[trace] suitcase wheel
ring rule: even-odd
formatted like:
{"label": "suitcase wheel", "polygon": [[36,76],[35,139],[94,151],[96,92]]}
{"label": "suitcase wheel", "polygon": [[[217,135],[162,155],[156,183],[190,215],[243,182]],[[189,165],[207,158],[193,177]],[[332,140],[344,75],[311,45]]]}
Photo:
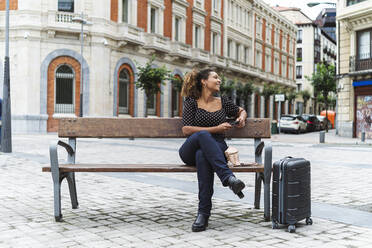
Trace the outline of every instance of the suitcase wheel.
{"label": "suitcase wheel", "polygon": [[279,223],[276,221],[272,221],[272,229],[279,229]]}
{"label": "suitcase wheel", "polygon": [[313,223],[312,219],[309,217],[307,217],[306,220],[306,225],[312,225]]}
{"label": "suitcase wheel", "polygon": [[289,225],[288,228],[288,232],[293,233],[294,233],[296,229],[295,225]]}

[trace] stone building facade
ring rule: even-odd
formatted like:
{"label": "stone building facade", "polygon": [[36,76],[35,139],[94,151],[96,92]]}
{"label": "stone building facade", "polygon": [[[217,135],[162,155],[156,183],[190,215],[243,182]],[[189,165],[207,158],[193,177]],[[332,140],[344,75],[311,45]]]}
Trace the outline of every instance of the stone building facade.
{"label": "stone building facade", "polygon": [[359,0],[339,0],[337,4],[337,19],[339,34],[339,57],[340,59],[338,69],[338,89],[337,116],[336,127],[339,135],[351,137],[360,137],[362,132],[365,132],[367,138],[372,138],[372,52],[372,2]]}
{"label": "stone building facade", "polygon": [[311,93],[311,98],[305,107],[303,102],[298,101],[296,108],[299,114],[304,113],[318,114],[319,110],[315,100],[313,87],[310,82],[306,77],[311,77],[316,69],[316,64],[325,61],[330,64],[335,64],[336,62],[337,49],[336,42],[313,21],[298,8],[289,7],[275,7],[279,12],[294,23],[298,27],[296,43],[296,77],[297,91],[307,90]]}
{"label": "stone building facade", "polygon": [[[295,88],[295,56],[296,26],[261,1],[241,0],[88,0],[81,1],[67,0],[41,0],[25,1],[11,0],[10,23],[10,49],[12,128],[14,132],[37,132],[56,131],[58,126],[58,118],[79,116],[80,96],[80,84],[82,84],[83,116],[130,117],[156,116],[161,117],[181,116],[182,111],[182,99],[170,81],[162,86],[162,94],[157,95],[146,105],[146,98],[142,90],[136,88],[134,83],[137,79],[138,66],[143,65],[155,54],[156,58],[153,66],[165,66],[176,76],[182,79],[185,73],[194,68],[200,69],[211,67],[227,78],[243,84],[250,81],[261,90],[264,83],[274,83],[290,88]],[[276,117],[277,109],[272,97],[266,104],[262,96],[252,94],[248,112],[251,117]],[[84,26],[84,49],[82,58],[80,51],[80,24],[72,21],[81,15],[93,24]],[[0,28],[4,27],[5,6],[0,6]],[[0,30],[1,34],[0,47],[0,57],[4,50],[4,30]],[[293,111],[293,107],[285,103],[283,107],[284,112]],[[264,104],[270,107],[264,109]]]}

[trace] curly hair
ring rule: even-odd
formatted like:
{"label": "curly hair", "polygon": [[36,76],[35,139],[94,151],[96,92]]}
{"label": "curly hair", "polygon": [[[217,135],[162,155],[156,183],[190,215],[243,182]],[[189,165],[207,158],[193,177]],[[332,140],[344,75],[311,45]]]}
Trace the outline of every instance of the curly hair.
{"label": "curly hair", "polygon": [[191,97],[196,99],[200,98],[202,91],[202,85],[201,81],[203,80],[207,80],[209,76],[210,73],[214,71],[215,70],[209,69],[205,69],[199,72],[198,71],[194,69],[194,70],[190,72],[185,75],[183,84],[181,92],[181,95],[185,97]]}

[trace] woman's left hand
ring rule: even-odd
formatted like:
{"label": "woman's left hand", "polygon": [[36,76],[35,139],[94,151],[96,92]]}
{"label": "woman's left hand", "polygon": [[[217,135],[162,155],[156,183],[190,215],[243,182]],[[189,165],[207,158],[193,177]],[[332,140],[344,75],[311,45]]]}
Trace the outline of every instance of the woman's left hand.
{"label": "woman's left hand", "polygon": [[235,120],[239,121],[239,124],[236,126],[239,128],[243,128],[245,125],[245,118],[244,118],[241,116],[240,116]]}

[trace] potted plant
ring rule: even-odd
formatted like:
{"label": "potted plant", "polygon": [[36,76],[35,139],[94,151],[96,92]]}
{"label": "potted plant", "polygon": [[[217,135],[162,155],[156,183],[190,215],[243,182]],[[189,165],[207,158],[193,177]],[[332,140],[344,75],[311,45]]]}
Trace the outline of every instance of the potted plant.
{"label": "potted plant", "polygon": [[[161,94],[161,85],[165,85],[165,80],[175,80],[171,73],[164,65],[161,67],[156,67],[152,64],[156,58],[155,56],[152,56],[150,60],[143,66],[142,65],[138,65],[137,81],[135,83],[137,87],[145,92],[146,98],[146,107],[150,104],[152,97],[160,92]],[[146,116],[147,116],[147,111],[145,112]]]}

